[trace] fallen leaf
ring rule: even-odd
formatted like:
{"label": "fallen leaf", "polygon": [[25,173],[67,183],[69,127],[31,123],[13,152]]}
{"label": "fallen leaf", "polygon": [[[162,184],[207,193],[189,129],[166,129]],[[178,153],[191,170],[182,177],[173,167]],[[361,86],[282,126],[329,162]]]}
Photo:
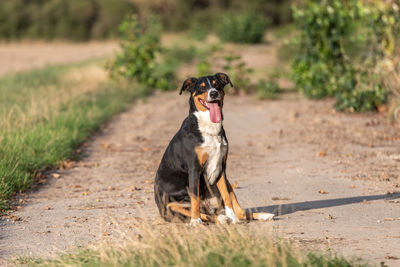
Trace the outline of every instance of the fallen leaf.
{"label": "fallen leaf", "polygon": [[318,153],[318,157],[325,157],[326,156],[326,152],[325,151],[321,151]]}
{"label": "fallen leaf", "polygon": [[71,188],[79,189],[77,188],[82,188],[82,186],[75,184],[71,186],[73,187]]}
{"label": "fallen leaf", "polygon": [[116,188],[112,186],[108,186],[107,189],[108,191],[112,191],[116,189]]}
{"label": "fallen leaf", "polygon": [[12,221],[15,221],[13,222],[17,221],[21,221],[22,219],[23,218],[13,215],[11,217]]}
{"label": "fallen leaf", "polygon": [[102,147],[106,149],[110,148],[111,145],[107,143],[104,143],[100,145],[102,146]]}
{"label": "fallen leaf", "polygon": [[394,219],[392,218],[384,218],[384,221],[394,221]]}
{"label": "fallen leaf", "polygon": [[60,178],[62,176],[60,174],[56,173],[52,173],[51,176],[56,179]]}
{"label": "fallen leaf", "polygon": [[49,206],[46,206],[45,209],[46,210],[50,210],[53,209]]}
{"label": "fallen leaf", "polygon": [[318,193],[323,194],[328,194],[328,192],[322,189],[321,188],[318,192]]}
{"label": "fallen leaf", "polygon": [[332,219],[331,220],[335,218],[333,216],[329,214],[328,217],[328,219]]}
{"label": "fallen leaf", "polygon": [[379,105],[377,109],[379,113],[383,113],[386,112],[387,109],[385,105],[381,105],[380,107]]}

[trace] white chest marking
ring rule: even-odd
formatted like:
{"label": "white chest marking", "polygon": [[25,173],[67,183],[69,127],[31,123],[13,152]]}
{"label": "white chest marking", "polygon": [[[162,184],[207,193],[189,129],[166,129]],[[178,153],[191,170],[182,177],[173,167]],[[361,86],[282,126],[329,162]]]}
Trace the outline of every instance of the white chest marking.
{"label": "white chest marking", "polygon": [[228,145],[226,139],[219,135],[222,127],[222,121],[219,123],[215,123],[211,122],[210,118],[209,111],[203,112],[195,112],[194,114],[198,119],[199,129],[205,141],[201,145],[202,151],[208,154],[208,157],[204,167],[204,173],[208,180],[211,186],[213,184],[221,173],[223,160],[227,153],[228,149]]}

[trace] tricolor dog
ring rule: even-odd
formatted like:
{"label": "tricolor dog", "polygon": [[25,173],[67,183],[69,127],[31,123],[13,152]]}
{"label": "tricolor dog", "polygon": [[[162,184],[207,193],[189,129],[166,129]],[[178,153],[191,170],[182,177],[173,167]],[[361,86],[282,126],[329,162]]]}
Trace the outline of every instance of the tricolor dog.
{"label": "tricolor dog", "polygon": [[[228,152],[228,143],[222,123],[223,119],[224,87],[228,84],[233,86],[228,76],[223,73],[218,73],[212,76],[206,76],[198,78],[188,78],[183,84],[179,94],[186,90],[190,93],[189,104],[189,114],[184,120],[180,129],[171,140],[164,154],[156,174],[154,190],[156,203],[162,217],[169,221],[175,217],[184,220],[188,220],[193,225],[209,222],[223,223],[228,222],[235,223],[247,219],[272,220],[275,215],[268,213],[250,213],[241,208],[231,185],[226,176],[226,164]],[[216,208],[210,206],[214,199]]]}

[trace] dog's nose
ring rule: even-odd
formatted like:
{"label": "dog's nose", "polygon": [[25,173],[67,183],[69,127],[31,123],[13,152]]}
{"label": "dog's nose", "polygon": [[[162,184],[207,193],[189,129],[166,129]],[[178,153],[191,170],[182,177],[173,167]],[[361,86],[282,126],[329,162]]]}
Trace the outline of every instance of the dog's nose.
{"label": "dog's nose", "polygon": [[218,93],[218,92],[214,90],[210,92],[210,97],[213,98],[217,98],[219,94]]}

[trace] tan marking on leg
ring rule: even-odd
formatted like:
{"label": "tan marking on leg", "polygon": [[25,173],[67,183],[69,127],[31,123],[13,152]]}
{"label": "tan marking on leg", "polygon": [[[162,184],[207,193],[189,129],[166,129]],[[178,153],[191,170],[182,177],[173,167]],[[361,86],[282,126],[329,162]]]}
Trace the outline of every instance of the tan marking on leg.
{"label": "tan marking on leg", "polygon": [[217,185],[218,189],[224,202],[224,205],[229,208],[232,209],[232,203],[228,190],[226,183],[225,176],[223,173],[219,179],[218,178]]}
{"label": "tan marking on leg", "polygon": [[204,150],[200,147],[195,147],[195,151],[197,155],[197,157],[199,161],[200,166],[203,166],[207,160],[208,158],[208,153],[202,151]]}
{"label": "tan marking on leg", "polygon": [[200,202],[199,197],[191,196],[190,195],[191,203],[191,211],[190,215],[192,219],[196,219],[200,218]]}
{"label": "tan marking on leg", "polygon": [[236,195],[233,190],[233,188],[227,179],[226,178],[226,182],[228,189],[229,194],[232,202],[233,210],[240,220],[251,219],[251,215],[252,214],[248,213],[249,217],[247,216],[246,212],[240,205],[237,199]]}
{"label": "tan marking on leg", "polygon": [[172,211],[177,212],[185,216],[190,217],[191,215],[190,211],[187,209],[181,204],[176,202],[172,202],[167,205],[167,208],[171,209]]}

